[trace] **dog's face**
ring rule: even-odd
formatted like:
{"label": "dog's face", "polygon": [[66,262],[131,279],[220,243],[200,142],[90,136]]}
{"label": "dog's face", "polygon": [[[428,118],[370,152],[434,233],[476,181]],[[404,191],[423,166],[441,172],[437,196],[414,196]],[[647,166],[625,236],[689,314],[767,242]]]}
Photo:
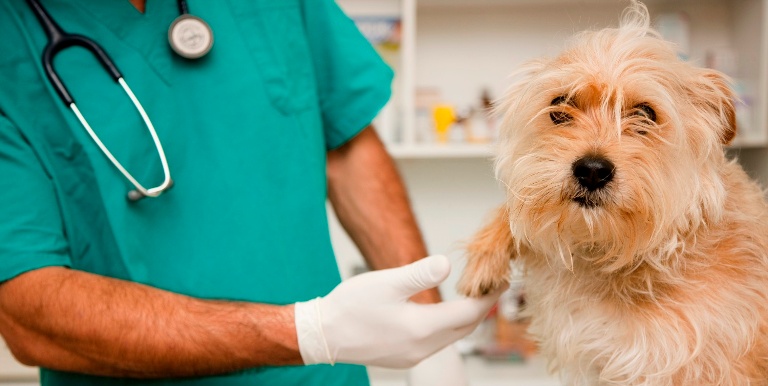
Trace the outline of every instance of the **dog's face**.
{"label": "dog's face", "polygon": [[672,47],[649,28],[647,14],[627,14],[621,28],[579,34],[564,52],[554,59],[537,61],[527,66],[525,78],[514,86],[500,107],[504,114],[496,167],[497,177],[506,186],[511,229],[516,241],[546,256],[557,257],[568,269],[585,262],[610,272],[632,266],[648,256],[668,256],[692,230],[720,216],[725,192],[718,170],[726,162],[722,146],[735,136],[735,121],[732,98],[726,79],[715,71],[695,67],[678,59]]}

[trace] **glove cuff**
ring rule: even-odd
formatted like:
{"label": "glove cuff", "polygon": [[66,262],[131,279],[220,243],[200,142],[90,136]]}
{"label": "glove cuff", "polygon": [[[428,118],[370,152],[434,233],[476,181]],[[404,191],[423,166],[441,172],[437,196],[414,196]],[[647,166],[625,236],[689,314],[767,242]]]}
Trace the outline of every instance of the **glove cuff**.
{"label": "glove cuff", "polygon": [[323,332],[320,305],[321,298],[316,298],[305,302],[299,302],[294,304],[294,318],[300,353],[305,365],[323,363],[334,364],[334,358],[332,357]]}

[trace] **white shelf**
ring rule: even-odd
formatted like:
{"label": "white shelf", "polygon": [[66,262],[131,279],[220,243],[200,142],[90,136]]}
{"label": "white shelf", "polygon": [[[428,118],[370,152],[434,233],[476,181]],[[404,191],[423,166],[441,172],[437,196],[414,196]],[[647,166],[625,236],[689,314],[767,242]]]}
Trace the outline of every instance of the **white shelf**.
{"label": "white shelf", "polygon": [[392,156],[397,159],[418,159],[441,158],[486,158],[490,159],[492,156],[492,144],[434,144],[412,145],[394,144],[388,146],[388,150]]}

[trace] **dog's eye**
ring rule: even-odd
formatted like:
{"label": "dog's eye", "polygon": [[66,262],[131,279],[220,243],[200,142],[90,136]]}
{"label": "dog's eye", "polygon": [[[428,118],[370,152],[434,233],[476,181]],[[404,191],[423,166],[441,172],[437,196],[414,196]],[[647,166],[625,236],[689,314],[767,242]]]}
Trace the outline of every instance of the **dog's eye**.
{"label": "dog's eye", "polygon": [[[563,111],[550,111],[550,117],[553,123],[557,124],[561,124],[569,122],[574,119],[571,115]],[[570,104],[566,96],[562,95],[555,98],[551,101],[551,106],[568,105]]]}
{"label": "dog's eye", "polygon": [[656,122],[657,116],[655,110],[651,106],[646,103],[642,103],[635,106],[633,110],[633,114],[644,118],[653,122]]}

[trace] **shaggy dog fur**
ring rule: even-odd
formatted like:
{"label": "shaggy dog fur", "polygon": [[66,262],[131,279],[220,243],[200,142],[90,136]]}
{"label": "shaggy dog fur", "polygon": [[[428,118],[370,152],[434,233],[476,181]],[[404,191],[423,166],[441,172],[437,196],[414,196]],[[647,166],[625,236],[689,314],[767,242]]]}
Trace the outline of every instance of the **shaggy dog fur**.
{"label": "shaggy dog fur", "polygon": [[569,385],[719,386],[768,385],[768,212],[763,192],[734,161],[727,159],[722,147],[735,137],[734,96],[724,75],[678,59],[672,46],[650,27],[646,6],[635,2],[624,12],[620,27],[582,33],[555,59],[535,61],[524,69],[525,78],[513,87],[500,106],[503,120],[495,167],[498,180],[506,186],[506,203],[472,241],[459,287],[461,293],[476,297],[509,281],[510,258],[525,266],[528,309],[532,319],[529,331],[539,342],[541,351]]}

